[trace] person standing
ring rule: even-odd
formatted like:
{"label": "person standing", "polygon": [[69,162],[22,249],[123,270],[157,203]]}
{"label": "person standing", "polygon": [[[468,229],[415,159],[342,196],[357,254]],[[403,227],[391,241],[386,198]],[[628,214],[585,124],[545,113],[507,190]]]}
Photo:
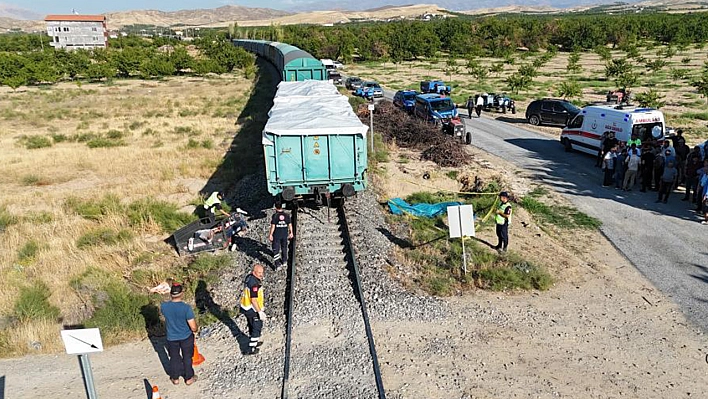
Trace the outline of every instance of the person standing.
{"label": "person standing", "polygon": [[669,196],[675,185],[678,175],[678,173],[674,165],[674,161],[668,160],[665,168],[661,177],[661,186],[660,186],[658,198],[656,202],[660,202],[667,203]]}
{"label": "person standing", "polygon": [[642,177],[641,182],[641,192],[646,192],[647,188],[652,191],[652,185],[653,167],[655,155],[650,149],[649,145],[645,142],[643,149],[640,160]]}
{"label": "person standing", "polygon": [[476,100],[476,113],[478,118],[481,117],[481,113],[485,103],[486,93],[483,94],[478,96]]}
{"label": "person standing", "polygon": [[[685,169],[685,188],[686,192],[684,198],[683,196],[682,201],[689,201],[694,204],[699,199],[698,186],[698,171],[702,166],[698,153],[691,152],[688,157]],[[693,196],[691,196],[691,192],[693,189]]]}
{"label": "person standing", "polygon": [[209,223],[213,223],[215,220],[215,211],[217,210],[226,217],[230,216],[227,212],[222,209],[221,203],[224,199],[223,194],[215,190],[204,202],[203,206],[206,212],[206,215],[209,219]]}
{"label": "person standing", "polygon": [[595,167],[600,167],[602,166],[604,162],[605,150],[605,143],[607,140],[609,136],[609,131],[604,131],[600,138],[600,146],[598,150]]}
{"label": "person standing", "polygon": [[475,104],[474,100],[472,96],[468,96],[467,102],[466,103],[466,107],[468,112],[468,116],[471,120],[475,105]]}
{"label": "person standing", "polygon": [[602,168],[604,173],[603,182],[603,187],[607,187],[611,185],[614,177],[616,154],[616,147],[612,147],[605,155],[603,161]]}
{"label": "person standing", "polygon": [[281,202],[276,202],[275,207],[276,211],[273,216],[270,224],[269,237],[268,237],[272,244],[274,266],[276,270],[286,263],[287,265],[288,255],[288,241],[293,238],[293,234],[291,216],[285,213]]}
{"label": "person standing", "polygon": [[496,234],[498,239],[498,243],[496,247],[494,247],[497,251],[506,252],[507,250],[509,240],[508,233],[508,228],[511,222],[512,208],[510,203],[509,205],[509,196],[507,192],[503,191],[499,195],[501,202],[496,212],[495,220],[496,224]]}
{"label": "person standing", "polygon": [[240,300],[240,313],[246,315],[249,331],[250,340],[248,350],[243,354],[250,355],[254,355],[259,353],[259,348],[262,344],[261,337],[263,322],[266,318],[264,310],[264,294],[262,286],[262,282],[264,275],[264,269],[262,265],[256,264],[253,268],[252,272],[248,274],[244,280],[244,284]]}
{"label": "person standing", "polygon": [[697,202],[696,211],[700,212],[702,207],[705,207],[705,196],[708,191],[708,159],[703,160],[703,167],[698,170],[697,174],[698,184],[698,188],[697,192],[701,193]]}
{"label": "person standing", "polygon": [[628,154],[628,158],[625,160],[627,167],[624,180],[623,189],[626,191],[631,191],[634,186],[636,182],[636,178],[641,160],[639,156],[635,145],[633,144]]}
{"label": "person standing", "polygon": [[617,155],[615,161],[614,179],[615,183],[615,189],[621,189],[623,184],[626,166],[625,162],[627,158],[628,154],[626,148],[622,148],[622,149]]}
{"label": "person standing", "polygon": [[182,301],[184,294],[182,285],[178,283],[173,283],[170,290],[171,301],[162,303],[160,308],[165,320],[166,329],[167,349],[169,356],[169,374],[171,382],[175,385],[179,385],[179,376],[183,377],[186,385],[192,385],[197,379],[192,366],[192,359],[194,351],[195,339],[194,334],[197,330],[197,325],[192,307]]}
{"label": "person standing", "polygon": [[641,148],[642,144],[642,142],[640,138],[639,139],[636,132],[632,132],[631,137],[628,141],[627,139],[627,147],[631,147],[632,144],[635,144],[637,148]]}

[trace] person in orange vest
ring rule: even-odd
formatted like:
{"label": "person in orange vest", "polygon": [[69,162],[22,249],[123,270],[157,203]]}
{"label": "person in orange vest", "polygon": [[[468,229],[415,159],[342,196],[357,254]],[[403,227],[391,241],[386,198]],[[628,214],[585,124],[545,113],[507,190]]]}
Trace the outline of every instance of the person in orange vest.
{"label": "person in orange vest", "polygon": [[173,283],[170,290],[171,301],[161,303],[160,309],[165,319],[167,337],[167,348],[170,360],[169,365],[169,374],[171,382],[175,385],[178,385],[180,376],[184,377],[186,386],[194,383],[197,379],[192,366],[192,359],[194,351],[195,339],[194,333],[197,331],[197,326],[194,313],[191,306],[183,302],[183,298],[184,294],[182,285],[178,283]]}
{"label": "person in orange vest", "polygon": [[261,332],[266,315],[264,311],[264,294],[262,286],[262,282],[264,275],[264,267],[257,263],[250,274],[246,276],[240,300],[240,312],[246,316],[249,330],[250,341],[248,350],[243,354],[250,355],[254,355],[259,353],[259,348],[262,344],[261,337]]}

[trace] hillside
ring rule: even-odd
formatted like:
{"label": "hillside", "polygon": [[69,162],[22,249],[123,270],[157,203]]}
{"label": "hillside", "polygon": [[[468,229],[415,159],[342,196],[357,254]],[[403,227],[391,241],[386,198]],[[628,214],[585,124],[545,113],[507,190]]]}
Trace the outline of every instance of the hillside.
{"label": "hillside", "polygon": [[203,26],[213,24],[221,24],[225,26],[235,21],[267,20],[292,15],[288,12],[265,8],[252,8],[230,5],[212,9],[183,10],[172,12],[167,12],[155,10],[142,10],[106,13],[110,29],[117,29],[125,25],[140,24],[163,26],[183,25],[192,26]]}
{"label": "hillside", "polygon": [[520,5],[513,5],[500,7],[486,8],[481,8],[464,11],[462,13],[473,15],[490,15],[506,13],[525,14],[552,14],[568,12],[599,11],[610,13],[618,13],[635,12],[649,8],[649,9],[668,12],[688,12],[700,10],[708,10],[708,0],[701,1],[701,0],[690,1],[678,0],[648,0],[634,3],[620,2],[613,4],[584,5],[567,8],[563,8],[548,6]]}

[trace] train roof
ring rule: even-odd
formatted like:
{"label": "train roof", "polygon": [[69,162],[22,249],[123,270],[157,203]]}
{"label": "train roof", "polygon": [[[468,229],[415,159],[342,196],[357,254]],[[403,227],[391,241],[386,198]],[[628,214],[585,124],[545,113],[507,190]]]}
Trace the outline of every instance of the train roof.
{"label": "train roof", "polygon": [[367,126],[362,123],[353,111],[346,97],[339,94],[335,86],[330,81],[319,81],[310,80],[297,82],[280,82],[274,103],[269,113],[269,119],[263,131],[263,145],[273,145],[272,141],[266,136],[267,134],[295,136],[310,136],[338,134],[349,135],[359,134],[365,136],[368,130]]}
{"label": "train roof", "polygon": [[330,81],[307,80],[305,81],[301,81],[283,82],[279,83],[277,91],[275,95],[274,102],[279,101],[279,99],[286,97],[301,96],[317,96],[340,95],[338,90]]}

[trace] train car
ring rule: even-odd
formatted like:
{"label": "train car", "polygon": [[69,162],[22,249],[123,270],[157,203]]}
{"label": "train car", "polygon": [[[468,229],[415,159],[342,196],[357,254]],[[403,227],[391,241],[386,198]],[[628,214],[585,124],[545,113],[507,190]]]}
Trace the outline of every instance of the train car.
{"label": "train car", "polygon": [[233,41],[234,45],[241,47],[266,59],[272,63],[277,69],[280,74],[283,81],[328,80],[327,70],[320,60],[315,58],[307,52],[289,44],[260,40],[252,40],[240,39]]}
{"label": "train car", "polygon": [[310,199],[320,203],[325,199],[350,197],[366,189],[367,159],[367,128],[354,113],[346,97],[341,95],[331,82],[310,80],[301,82],[280,82],[273,105],[269,113],[269,119],[263,131],[262,141],[265,158],[265,170],[269,192],[287,202]]}

